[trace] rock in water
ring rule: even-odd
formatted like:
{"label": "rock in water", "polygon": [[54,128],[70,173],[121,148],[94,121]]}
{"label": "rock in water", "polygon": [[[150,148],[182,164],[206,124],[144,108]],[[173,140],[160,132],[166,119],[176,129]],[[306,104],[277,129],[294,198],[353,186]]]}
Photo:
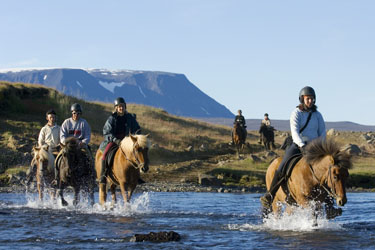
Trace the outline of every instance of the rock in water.
{"label": "rock in water", "polygon": [[148,234],[136,234],[129,240],[132,242],[140,242],[147,241],[156,242],[160,242],[179,241],[181,238],[181,236],[177,233],[173,231],[168,231],[170,232],[151,232]]}

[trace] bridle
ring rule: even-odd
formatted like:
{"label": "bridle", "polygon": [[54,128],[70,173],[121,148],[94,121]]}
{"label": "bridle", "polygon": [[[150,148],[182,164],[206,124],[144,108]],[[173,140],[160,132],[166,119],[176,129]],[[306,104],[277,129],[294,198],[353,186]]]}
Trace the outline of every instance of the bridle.
{"label": "bridle", "polygon": [[145,163],[141,163],[139,159],[137,157],[135,152],[137,144],[138,143],[134,143],[132,153],[134,157],[135,161],[136,162],[134,162],[128,158],[126,154],[123,150],[120,144],[120,149],[124,156],[127,161],[131,163],[130,164],[136,169],[139,169],[144,167]]}
{"label": "bridle", "polygon": [[[326,179],[324,180],[319,180],[317,176],[316,176],[314,171],[310,163],[309,166],[309,167],[311,171],[313,176],[323,189],[327,192],[329,196],[334,197],[332,198],[337,199],[338,197],[335,190],[335,185],[333,181],[331,172],[332,166],[332,165],[329,166],[328,171],[328,175]],[[331,187],[329,190],[326,186],[326,185],[322,185],[322,183],[327,183],[328,185],[328,181],[332,182],[331,183]]]}

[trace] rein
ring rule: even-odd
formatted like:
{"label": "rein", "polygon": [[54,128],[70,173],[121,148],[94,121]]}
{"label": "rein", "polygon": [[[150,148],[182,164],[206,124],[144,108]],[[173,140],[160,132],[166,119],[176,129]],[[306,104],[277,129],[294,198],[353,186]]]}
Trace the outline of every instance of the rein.
{"label": "rein", "polygon": [[132,163],[134,162],[129,159],[128,158],[126,154],[123,150],[121,146],[120,144],[120,147],[121,151],[123,154],[126,160],[131,163],[132,166],[136,169],[140,169],[142,166],[143,165],[136,156],[135,153],[135,143],[133,146],[133,155],[136,161],[136,163]]}
{"label": "rein", "polygon": [[[332,198],[337,199],[338,197],[334,189],[334,184],[332,179],[331,172],[332,165],[329,166],[328,172],[329,178],[331,182],[331,186],[332,186],[331,190],[325,187],[325,185],[321,185],[322,181],[318,179],[310,163],[309,166],[309,167],[314,178],[319,182],[321,187],[327,192],[329,196],[334,197]],[[328,182],[328,180],[324,181],[327,182]],[[332,189],[333,187],[333,191]]]}

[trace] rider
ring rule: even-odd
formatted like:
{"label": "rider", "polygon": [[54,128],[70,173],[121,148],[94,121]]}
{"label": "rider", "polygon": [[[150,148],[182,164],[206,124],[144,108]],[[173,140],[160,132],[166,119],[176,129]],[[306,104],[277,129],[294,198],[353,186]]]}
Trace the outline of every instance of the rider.
{"label": "rider", "polygon": [[[270,210],[273,199],[281,184],[283,176],[283,168],[288,159],[294,155],[299,154],[304,151],[305,146],[312,140],[319,137],[325,138],[326,136],[325,124],[321,113],[317,110],[317,106],[315,105],[316,97],[314,89],[311,87],[307,86],[302,88],[299,94],[299,99],[300,103],[292,113],[290,119],[290,124],[293,141],[292,145],[288,147],[282,160],[275,174],[268,192],[260,198],[263,207]],[[304,126],[302,133],[299,132]],[[331,208],[333,208],[333,203],[331,203]],[[307,119],[310,115],[310,120]]]}
{"label": "rider", "polygon": [[[70,137],[76,137],[79,141],[79,146],[85,151],[88,156],[91,163],[93,162],[92,154],[90,149],[88,145],[90,141],[91,135],[91,129],[89,123],[85,119],[81,118],[82,110],[80,104],[74,102],[71,106],[72,117],[66,119],[63,123],[61,127],[60,134],[60,139],[61,143],[65,144],[65,140]],[[57,185],[59,176],[58,173],[57,164],[55,167],[55,177],[54,184]]]}
{"label": "rider", "polygon": [[[48,145],[51,152],[56,155],[60,148],[60,126],[56,124],[56,112],[52,109],[51,109],[46,112],[46,117],[47,123],[40,131],[38,139],[38,143],[39,147],[43,146],[44,145]],[[26,183],[27,185],[31,182],[33,177],[35,173],[35,166],[34,164],[29,167]]]}
{"label": "rider", "polygon": [[[234,125],[237,121],[244,130],[247,135],[246,125],[246,121],[243,115],[242,114],[242,110],[238,110],[238,115],[236,115],[233,123]],[[230,144],[234,144],[233,131],[233,129],[231,134],[232,140]]]}
{"label": "rider", "polygon": [[[261,122],[261,125],[263,125],[263,124],[267,126],[268,127],[272,126],[271,125],[271,121],[270,121],[268,113],[266,113],[264,114],[264,118]],[[260,133],[259,138],[258,144],[259,142],[259,144],[262,143],[262,136]]]}
{"label": "rider", "polygon": [[[126,107],[126,103],[123,97],[118,97],[114,102],[114,112],[110,115],[105,124],[103,130],[104,140],[100,146],[103,152],[101,167],[99,183],[106,184],[106,169],[105,158],[111,147],[115,146],[115,144],[120,145],[121,140],[130,133],[133,134],[141,134],[140,126],[136,120],[136,115],[127,112]],[[139,180],[139,182],[143,183],[143,180]]]}

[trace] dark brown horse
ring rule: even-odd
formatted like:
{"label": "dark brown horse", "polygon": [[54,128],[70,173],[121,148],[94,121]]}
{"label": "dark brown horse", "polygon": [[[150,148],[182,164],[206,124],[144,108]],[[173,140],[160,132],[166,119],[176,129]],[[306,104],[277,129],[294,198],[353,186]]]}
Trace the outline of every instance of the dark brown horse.
{"label": "dark brown horse", "polygon": [[55,197],[56,190],[52,188],[50,184],[54,178],[54,164],[55,158],[53,154],[49,150],[49,145],[44,145],[40,147],[33,147],[33,154],[34,156],[31,163],[32,166],[36,166],[35,177],[36,175],[37,187],[39,196],[39,200],[42,201],[43,197],[44,187],[46,186],[52,199],[56,198]]}
{"label": "dark brown horse", "polygon": [[236,122],[234,123],[233,132],[233,141],[235,145],[237,150],[237,152],[238,156],[240,152],[243,148],[245,144],[246,140],[247,133],[245,128],[241,126],[242,125],[238,122]]}
{"label": "dark brown horse", "polygon": [[272,126],[268,126],[262,123],[260,127],[259,132],[261,136],[261,141],[263,141],[264,146],[266,150],[271,150],[276,148],[275,144],[274,143],[274,130],[275,130]]}
{"label": "dark brown horse", "polygon": [[59,172],[59,178],[60,180],[58,184],[60,198],[63,206],[69,205],[64,198],[63,193],[64,188],[68,186],[72,187],[74,191],[74,198],[73,205],[77,205],[79,201],[79,193],[82,188],[88,196],[91,205],[95,204],[94,203],[94,195],[95,179],[94,168],[92,162],[89,158],[90,157],[79,145],[79,141],[73,137],[69,137],[66,141],[65,145],[60,143],[62,149],[56,159],[55,163],[58,168]]}
{"label": "dark brown horse", "polygon": [[[348,169],[352,166],[351,160],[351,156],[344,151],[340,150],[339,146],[332,140],[324,140],[318,139],[309,143],[306,148],[305,154],[294,167],[285,185],[281,185],[275,196],[272,205],[272,209],[274,213],[279,214],[281,210],[280,204],[287,204],[287,211],[291,211],[291,205],[297,205],[305,208],[310,206],[310,201],[314,201],[316,205],[314,210],[315,216],[322,209],[322,205],[331,197],[336,200],[337,205],[344,206],[347,201],[345,185],[347,179],[349,175]],[[278,158],[272,162],[267,171],[266,178],[267,189],[269,189],[274,175],[282,159]]]}
{"label": "dark brown horse", "polygon": [[[150,147],[150,142],[146,135],[130,135],[129,137],[125,137],[121,142],[119,148],[115,154],[113,163],[108,172],[107,180],[112,196],[112,205],[116,204],[116,186],[120,186],[122,196],[125,203],[129,202],[134,191],[138,183],[138,180],[140,176],[140,171],[147,172],[149,168],[148,150]],[[107,194],[106,184],[99,184],[99,202],[103,207],[105,205]],[[102,151],[99,149],[96,154],[96,166],[97,178],[100,179],[100,174]]]}

